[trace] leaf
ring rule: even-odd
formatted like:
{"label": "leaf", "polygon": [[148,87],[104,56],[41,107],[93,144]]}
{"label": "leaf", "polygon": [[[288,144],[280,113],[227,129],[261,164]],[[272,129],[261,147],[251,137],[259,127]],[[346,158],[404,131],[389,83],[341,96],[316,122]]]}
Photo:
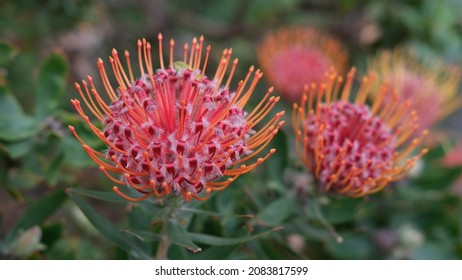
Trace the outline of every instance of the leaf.
{"label": "leaf", "polygon": [[279,225],[291,215],[297,206],[297,202],[296,198],[292,195],[288,195],[277,200],[273,202],[266,207],[257,215],[256,220],[259,222],[269,226],[275,226]]}
{"label": "leaf", "polygon": [[135,258],[140,259],[151,259],[151,256],[145,253],[143,249],[134,242],[135,241],[122,232],[113,224],[95,211],[95,209],[87,202],[84,199],[74,192],[72,192],[72,188],[66,191],[74,202],[79,208],[94,227],[104,236],[110,240],[115,243],[124,250]]}
{"label": "leaf", "polygon": [[188,212],[192,213],[197,214],[208,216],[231,217],[229,218],[245,218],[250,219],[255,217],[251,214],[244,214],[240,215],[220,213],[210,211],[199,209],[183,207],[178,210],[181,212]]}
{"label": "leaf", "polygon": [[66,86],[68,71],[68,65],[67,60],[62,53],[56,51],[51,54],[41,66],[37,83],[37,96],[35,106],[35,114],[39,119],[43,119],[50,115],[57,108],[64,96]]}
{"label": "leaf", "polygon": [[421,246],[414,250],[411,256],[411,259],[418,260],[446,260],[457,259],[457,257],[451,252],[446,249],[442,246],[436,243],[432,242],[427,242],[429,243],[425,243]]}
{"label": "leaf", "polygon": [[18,52],[17,48],[11,44],[8,43],[3,41],[0,41],[0,66],[3,66],[10,62],[17,54]]}
{"label": "leaf", "polygon": [[246,20],[250,23],[261,23],[273,19],[290,12],[294,10],[299,1],[300,0],[287,0],[283,1],[277,0],[255,0],[253,1],[249,1],[249,6],[246,12]]}
{"label": "leaf", "polygon": [[76,194],[85,196],[103,201],[119,203],[127,203],[127,200],[126,200],[119,195],[112,191],[102,191],[90,190],[78,188],[70,188],[66,191],[71,195],[72,194]]}
{"label": "leaf", "polygon": [[11,159],[17,159],[25,156],[30,153],[30,152],[34,146],[34,142],[30,139],[25,139],[27,140],[23,140],[15,142],[11,142],[1,141],[0,139],[0,151],[4,151]]}
{"label": "leaf", "polygon": [[167,228],[167,234],[171,241],[173,243],[180,246],[184,247],[189,250],[195,253],[200,252],[202,249],[193,242],[191,238],[191,234],[187,232],[185,228],[181,225],[179,224],[177,220],[173,219],[169,219],[168,221]]}
{"label": "leaf", "polygon": [[330,224],[338,224],[350,222],[357,218],[357,211],[359,203],[361,203],[361,200],[344,199],[342,198],[335,202],[322,208],[322,211],[325,218]]}
{"label": "leaf", "polygon": [[39,130],[39,123],[33,118],[24,114],[22,108],[14,97],[10,94],[5,86],[0,85],[0,113],[1,111],[0,120],[0,140],[9,141],[16,141],[23,140],[36,134]]}
{"label": "leaf", "polygon": [[60,207],[67,197],[65,193],[62,189],[58,189],[39,200],[38,202],[31,206],[25,214],[20,218],[18,222],[13,228],[10,232],[7,238],[8,242],[11,242],[18,232],[21,230],[25,231],[32,227],[41,223],[45,220],[51,215]]}
{"label": "leaf", "polygon": [[268,166],[269,176],[271,179],[281,182],[283,181],[283,171],[287,165],[288,159],[288,151],[287,138],[285,134],[282,130],[279,130],[277,134],[274,137],[272,141],[272,147],[276,147],[276,152],[271,156],[271,160],[266,161],[266,165]]}
{"label": "leaf", "polygon": [[215,246],[226,246],[238,244],[246,242],[260,238],[268,235],[273,232],[278,231],[284,229],[281,227],[276,227],[262,233],[244,237],[235,237],[233,238],[219,237],[206,234],[192,233],[188,233],[194,242]]}
{"label": "leaf", "polygon": [[344,239],[342,243],[333,240],[327,243],[327,250],[334,258],[339,259],[369,259],[372,252],[372,245],[367,242],[365,236],[358,237],[354,236],[350,237]]}

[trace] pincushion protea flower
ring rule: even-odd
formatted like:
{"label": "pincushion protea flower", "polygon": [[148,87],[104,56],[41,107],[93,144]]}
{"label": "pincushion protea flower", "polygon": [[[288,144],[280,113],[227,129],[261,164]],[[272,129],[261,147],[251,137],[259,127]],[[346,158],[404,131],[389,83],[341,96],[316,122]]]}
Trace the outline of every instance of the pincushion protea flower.
{"label": "pincushion protea flower", "polygon": [[151,54],[151,45],[143,39],[138,41],[138,57],[140,76],[135,78],[128,52],[124,52],[126,63],[124,68],[115,48],[109,59],[117,86],[114,90],[101,59],[97,63],[104,87],[110,101],[107,105],[96,89],[92,78],[88,75],[88,82],[82,80],[82,85],[75,83],[76,88],[89,111],[102,125],[102,130],[92,123],[84,111],[79,100],[73,99],[72,103],[82,118],[99,138],[107,144],[108,148],[104,154],[87,146],[71,125],[70,128],[85,150],[104,174],[117,184],[129,186],[143,195],[139,197],[130,197],[120,191],[117,186],[112,189],[127,200],[138,201],[153,196],[159,197],[169,194],[180,194],[188,201],[194,198],[200,200],[207,199],[211,191],[217,191],[225,188],[239,176],[251,170],[269,157],[276,149],[271,149],[267,154],[246,165],[266,147],[283,123],[280,119],[284,112],[279,112],[259,130],[255,131],[255,126],[261,122],[278,101],[278,97],[270,96],[274,89],[270,88],[253,111],[249,113],[243,110],[262,76],[262,72],[251,67],[245,79],[239,82],[234,92],[229,88],[239,59],[231,60],[232,48],[224,50],[218,67],[213,78],[204,76],[211,47],[207,46],[203,61],[203,37],[193,39],[191,48],[185,43],[182,62],[173,62],[174,40],[170,41],[169,60],[168,67],[164,66],[162,46],[162,34],[158,35],[160,68],[155,71]]}
{"label": "pincushion protea flower", "polygon": [[346,69],[348,56],[346,51],[342,47],[340,42],[326,34],[312,27],[288,27],[286,28],[281,28],[275,32],[266,35],[257,48],[257,56],[263,70],[266,74],[267,80],[286,98],[291,101],[296,101],[300,100],[304,85],[312,83],[321,83],[324,78],[324,73],[333,68],[341,73]]}
{"label": "pincushion protea flower", "polygon": [[[457,96],[458,86],[460,78],[460,71],[450,67],[437,58],[429,56],[423,57],[418,57],[412,49],[401,47],[391,51],[387,50],[380,52],[377,56],[370,59],[368,67],[369,72],[375,73],[382,79],[395,87],[399,94],[400,102],[409,99],[413,100],[411,110],[415,110],[419,119],[420,128],[417,132],[419,133],[425,129],[429,129],[439,121],[460,107],[461,103],[461,99]],[[389,98],[384,98],[384,107],[396,101]]]}
{"label": "pincushion protea flower", "polygon": [[352,197],[358,197],[379,191],[389,183],[399,179],[407,174],[413,166],[417,159],[425,153],[426,149],[413,156],[412,154],[427,133],[425,130],[419,137],[413,139],[409,138],[418,127],[418,119],[415,112],[411,113],[412,117],[399,125],[401,118],[406,116],[411,105],[409,101],[394,104],[385,108],[381,106],[385,96],[398,94],[384,85],[380,88],[372,105],[368,106],[365,102],[373,89],[373,78],[369,77],[364,78],[353,103],[349,101],[355,70],[354,67],[348,74],[342,90],[343,78],[332,72],[328,74],[327,81],[319,86],[315,84],[306,87],[300,104],[294,104],[293,116],[293,125],[296,135],[296,152],[312,173],[323,190],[339,193]]}

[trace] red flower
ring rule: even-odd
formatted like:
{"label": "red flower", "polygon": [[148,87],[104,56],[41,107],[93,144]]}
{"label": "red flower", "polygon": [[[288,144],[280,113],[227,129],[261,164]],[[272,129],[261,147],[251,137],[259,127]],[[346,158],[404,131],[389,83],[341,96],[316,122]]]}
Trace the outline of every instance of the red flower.
{"label": "red flower", "polygon": [[409,102],[396,103],[386,108],[381,107],[384,96],[395,95],[384,84],[376,94],[377,98],[370,107],[364,102],[373,89],[371,78],[365,77],[355,98],[354,102],[349,102],[355,70],[354,68],[348,73],[345,85],[341,88],[343,78],[334,73],[329,73],[327,83],[319,85],[314,84],[310,87],[306,86],[300,105],[294,103],[293,123],[297,138],[297,152],[305,164],[311,171],[323,190],[339,193],[353,197],[361,196],[379,191],[389,183],[406,175],[413,166],[415,162],[426,150],[416,155],[410,156],[427,133],[425,130],[418,138],[410,139],[411,135],[418,127],[417,118],[413,112],[412,117],[406,120],[402,126],[398,124],[403,116],[407,116],[407,112],[410,106]]}
{"label": "red flower", "polygon": [[250,164],[246,163],[256,156],[266,147],[283,123],[280,119],[284,112],[278,113],[258,131],[254,130],[256,125],[260,123],[278,101],[278,97],[270,96],[273,88],[270,88],[255,109],[248,113],[244,108],[263,73],[251,67],[245,79],[239,83],[235,90],[229,89],[238,60],[231,60],[232,48],[224,50],[218,67],[212,79],[204,75],[211,47],[206,48],[205,58],[203,60],[203,36],[198,40],[194,38],[191,48],[185,43],[182,62],[173,62],[174,41],[170,40],[170,50],[168,67],[164,66],[162,47],[162,35],[159,34],[159,47],[160,69],[154,70],[151,54],[151,45],[143,39],[138,41],[138,56],[140,75],[135,78],[129,57],[129,53],[125,50],[126,66],[122,65],[116,50],[111,51],[110,64],[118,84],[115,90],[111,84],[101,59],[97,63],[104,87],[110,100],[109,104],[105,103],[95,87],[92,78],[88,76],[88,82],[82,81],[83,89],[77,82],[75,85],[89,111],[102,123],[102,130],[92,123],[82,108],[79,100],[71,100],[80,115],[96,135],[108,145],[106,153],[99,152],[86,145],[70,125],[70,129],[82,144],[84,149],[105,174],[117,184],[126,185],[138,191],[143,196],[134,198],[129,197],[114,187],[114,191],[130,201],[144,200],[152,195],[160,197],[169,194],[181,194],[187,202],[193,198],[201,200],[207,199],[211,191],[224,189],[239,176],[251,170],[269,157],[276,149],[271,149],[268,153]]}
{"label": "red flower", "polygon": [[348,55],[339,42],[326,34],[311,27],[291,27],[280,29],[274,33],[267,34],[257,48],[257,56],[264,72],[266,73],[268,81],[286,98],[291,101],[296,101],[300,100],[304,85],[314,83],[321,83],[324,79],[324,73],[334,68],[342,72],[346,67]]}

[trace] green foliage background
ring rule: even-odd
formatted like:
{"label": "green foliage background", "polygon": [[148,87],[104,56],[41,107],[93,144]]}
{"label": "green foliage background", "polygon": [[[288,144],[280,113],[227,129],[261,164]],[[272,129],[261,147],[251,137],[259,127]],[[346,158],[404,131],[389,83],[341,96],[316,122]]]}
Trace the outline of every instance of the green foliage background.
{"label": "green foliage background", "polygon": [[[213,47],[210,65],[216,65],[222,48],[231,47],[241,62],[235,77],[242,77],[250,65],[258,65],[254,47],[266,32],[291,24],[317,26],[340,38],[351,54],[350,64],[364,72],[365,60],[379,50],[405,44],[442,57],[450,63],[461,66],[462,60],[462,0],[423,0],[391,1],[277,0],[133,1],[45,0],[41,1],[1,1],[0,20],[0,258],[11,259],[143,259],[155,257],[161,237],[166,234],[172,242],[167,257],[174,259],[462,259],[462,207],[461,192],[454,183],[461,174],[461,167],[445,168],[440,161],[460,135],[460,111],[444,122],[438,130],[445,140],[433,146],[422,162],[421,172],[389,187],[380,193],[362,199],[352,199],[319,193],[312,184],[312,180],[293,154],[293,138],[289,123],[271,143],[279,151],[267,162],[203,203],[173,201],[177,210],[147,201],[135,204],[126,202],[111,191],[112,183],[103,176],[68,130],[67,124],[75,126],[91,146],[105,148],[87,128],[70,105],[69,99],[77,96],[72,83],[85,78],[87,74],[97,77],[96,58],[106,59],[112,49],[136,51],[136,39],[144,37],[155,43],[158,32],[181,43],[202,34]],[[256,102],[269,85],[262,80],[252,99]],[[290,104],[281,104],[279,109],[285,109],[290,114]]]}

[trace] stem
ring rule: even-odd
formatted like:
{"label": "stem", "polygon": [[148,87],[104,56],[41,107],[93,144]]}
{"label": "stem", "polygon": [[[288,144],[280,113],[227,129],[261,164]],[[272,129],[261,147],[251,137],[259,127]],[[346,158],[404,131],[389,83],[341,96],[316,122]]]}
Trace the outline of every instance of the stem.
{"label": "stem", "polygon": [[168,220],[170,217],[170,215],[166,215],[165,219],[164,217],[161,233],[162,238],[159,244],[158,249],[156,255],[156,259],[159,260],[165,260],[167,259],[167,255],[170,244],[170,240],[168,236]]}
{"label": "stem", "polygon": [[164,260],[168,259],[168,250],[171,244],[170,239],[168,235],[168,228],[169,220],[175,217],[175,216],[180,207],[181,208],[182,203],[181,199],[179,202],[177,198],[168,197],[165,201],[165,207],[170,207],[168,214],[163,217],[162,224],[162,228],[160,233],[161,237],[158,247],[156,255],[156,260]]}

